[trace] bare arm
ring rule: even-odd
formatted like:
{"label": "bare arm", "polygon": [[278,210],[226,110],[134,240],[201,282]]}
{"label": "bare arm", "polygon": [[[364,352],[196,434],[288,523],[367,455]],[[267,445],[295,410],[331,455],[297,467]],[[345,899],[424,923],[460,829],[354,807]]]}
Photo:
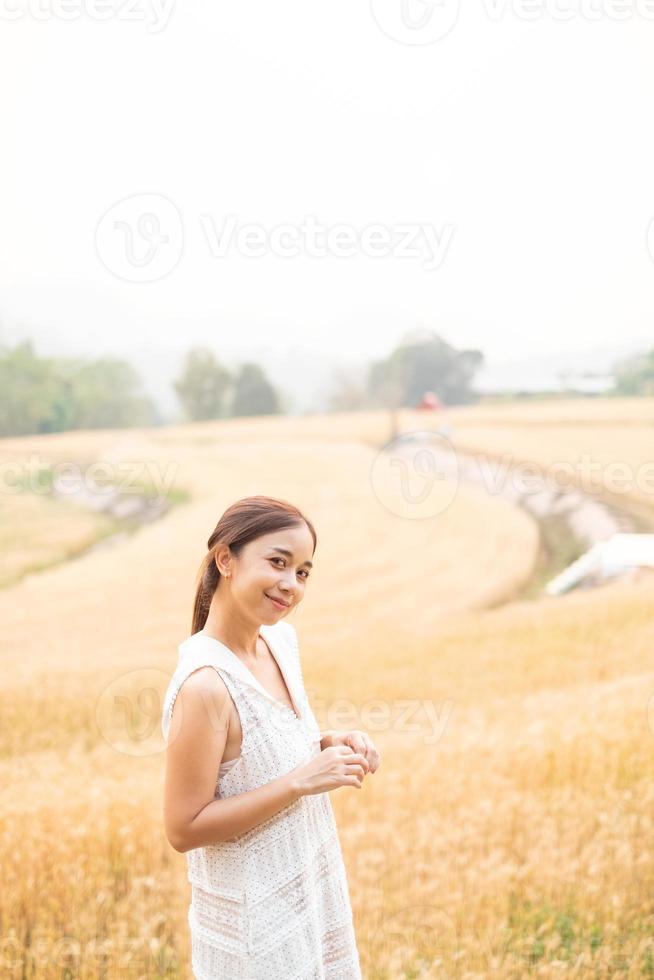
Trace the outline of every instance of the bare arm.
{"label": "bare arm", "polygon": [[225,799],[215,799],[214,794],[218,771],[227,739],[230,698],[224,683],[212,667],[203,667],[192,673],[183,684],[173,706],[167,751],[164,802],[164,820],[166,836],[172,847],[180,853],[196,848],[229,840],[253,828],[297,800],[302,794],[302,786],[292,771],[260,787]]}

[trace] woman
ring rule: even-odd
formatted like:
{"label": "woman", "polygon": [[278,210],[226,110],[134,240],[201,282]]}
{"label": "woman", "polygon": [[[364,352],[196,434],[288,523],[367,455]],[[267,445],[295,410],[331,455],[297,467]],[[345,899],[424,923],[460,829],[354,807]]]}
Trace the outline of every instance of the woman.
{"label": "woman", "polygon": [[191,935],[193,975],[200,980],[291,980],[295,978],[357,980],[361,977],[347,881],[329,791],[341,787],[361,788],[364,776],[377,770],[381,758],[370,738],[362,731],[321,733],[304,689],[296,629],[284,620],[303,599],[316,545],[316,533],[310,521],[293,505],[272,497],[256,496],[241,499],[226,510],[211,535],[198,579],[191,636],[179,645],[179,661],[165,697],[162,726],[167,746],[164,815],[166,837],[176,850],[187,855],[191,900],[188,916]]}

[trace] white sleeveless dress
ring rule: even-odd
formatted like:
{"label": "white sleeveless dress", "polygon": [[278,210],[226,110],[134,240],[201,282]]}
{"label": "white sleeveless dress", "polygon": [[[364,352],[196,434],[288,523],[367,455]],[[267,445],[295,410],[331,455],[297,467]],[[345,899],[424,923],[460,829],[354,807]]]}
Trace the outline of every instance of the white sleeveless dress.
{"label": "white sleeveless dress", "polygon": [[[193,975],[199,980],[362,980],[345,869],[329,792],[300,797],[269,819],[234,839],[186,851],[191,894],[188,918],[191,934]],[[298,714],[270,694],[232,650],[200,630],[179,644],[179,660],[163,701],[162,730],[167,743],[173,704],[183,681],[197,668],[211,665],[220,674],[239,712],[242,730],[241,756],[219,766],[214,798],[223,798],[255,789],[292,770],[320,752],[320,730],[305,692],[296,630],[292,624],[281,621],[273,625],[262,624],[260,631],[281,671]]]}

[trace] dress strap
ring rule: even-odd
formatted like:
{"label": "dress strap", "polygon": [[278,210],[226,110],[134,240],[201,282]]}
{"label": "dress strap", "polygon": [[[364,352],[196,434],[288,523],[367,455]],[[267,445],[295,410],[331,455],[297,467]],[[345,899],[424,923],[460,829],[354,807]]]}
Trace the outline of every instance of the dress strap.
{"label": "dress strap", "polygon": [[180,690],[187,678],[195,671],[206,666],[212,667],[220,676],[239,714],[242,732],[242,753],[246,750],[246,746],[249,742],[249,734],[256,724],[256,712],[250,702],[247,689],[239,679],[219,664],[210,650],[204,649],[192,653],[188,653],[182,658],[170,681],[164,700],[162,715],[162,733],[166,746],[169,738],[173,707]]}

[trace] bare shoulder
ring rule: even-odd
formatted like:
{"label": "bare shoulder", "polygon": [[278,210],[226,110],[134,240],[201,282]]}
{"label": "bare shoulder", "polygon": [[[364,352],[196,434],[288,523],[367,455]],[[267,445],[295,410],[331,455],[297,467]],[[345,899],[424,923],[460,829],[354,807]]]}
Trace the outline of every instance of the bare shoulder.
{"label": "bare shoulder", "polygon": [[229,716],[229,706],[230,696],[225,683],[217,670],[210,666],[202,666],[191,672],[182,682],[173,706],[172,723],[180,722],[182,713],[187,721],[192,720],[194,724],[200,726],[209,725],[213,727],[220,718],[226,723]]}
{"label": "bare shoulder", "polygon": [[205,693],[216,693],[220,696],[227,695],[227,688],[222,678],[216,669],[208,664],[197,668],[190,673],[183,682],[181,686],[180,691],[186,690],[194,695]]}

